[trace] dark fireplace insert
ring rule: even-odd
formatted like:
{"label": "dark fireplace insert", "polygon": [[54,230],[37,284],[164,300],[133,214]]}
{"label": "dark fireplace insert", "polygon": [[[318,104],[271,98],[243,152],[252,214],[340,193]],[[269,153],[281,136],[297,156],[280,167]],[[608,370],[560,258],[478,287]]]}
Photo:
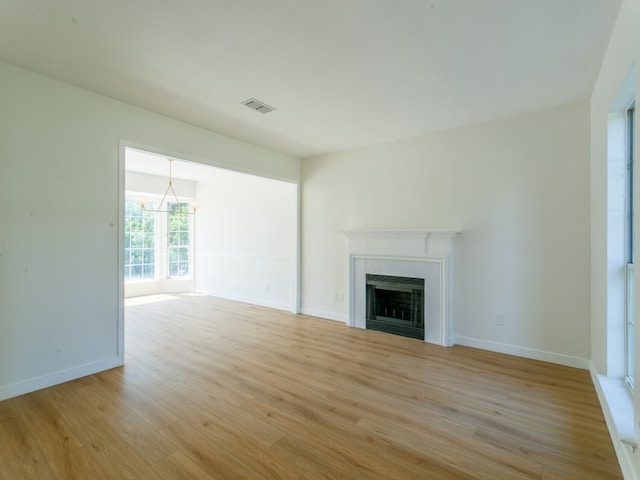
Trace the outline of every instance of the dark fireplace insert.
{"label": "dark fireplace insert", "polygon": [[393,276],[366,274],[366,328],[423,340],[424,336],[424,279]]}

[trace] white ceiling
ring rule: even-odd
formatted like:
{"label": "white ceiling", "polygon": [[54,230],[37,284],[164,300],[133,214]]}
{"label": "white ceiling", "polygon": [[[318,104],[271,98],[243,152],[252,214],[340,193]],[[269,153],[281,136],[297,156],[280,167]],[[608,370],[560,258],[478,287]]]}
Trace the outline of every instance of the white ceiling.
{"label": "white ceiling", "polygon": [[[408,137],[575,101],[590,96],[621,0],[113,0],[1,0],[0,5],[0,60],[199,126],[301,158]],[[278,109],[263,115],[240,104],[252,96]]]}

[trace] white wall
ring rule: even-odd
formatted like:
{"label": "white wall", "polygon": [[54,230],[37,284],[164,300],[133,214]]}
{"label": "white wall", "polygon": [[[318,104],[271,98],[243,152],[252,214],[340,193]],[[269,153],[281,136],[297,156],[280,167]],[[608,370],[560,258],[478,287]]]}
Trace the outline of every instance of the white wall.
{"label": "white wall", "polygon": [[214,178],[197,183],[197,200],[200,206],[197,216],[196,251],[197,264],[196,289],[211,295],[293,311],[296,307],[295,300],[297,253],[297,184],[227,171],[220,171]]}
{"label": "white wall", "polygon": [[118,318],[121,308],[119,268],[119,163],[124,141],[151,150],[155,148],[181,158],[297,181],[299,174],[298,160],[151,113],[6,64],[0,64],[0,217],[0,386],[0,399],[5,398],[117,365],[124,359],[118,344]]}
{"label": "white wall", "polygon": [[[462,228],[464,232],[457,241],[453,307],[454,329],[459,343],[586,367],[589,354],[589,108],[587,101],[562,107],[352,151],[302,161],[302,311],[329,318],[347,319],[348,305],[340,300],[348,285],[347,241],[340,231],[354,229]],[[504,326],[494,326],[495,314],[504,313]]]}

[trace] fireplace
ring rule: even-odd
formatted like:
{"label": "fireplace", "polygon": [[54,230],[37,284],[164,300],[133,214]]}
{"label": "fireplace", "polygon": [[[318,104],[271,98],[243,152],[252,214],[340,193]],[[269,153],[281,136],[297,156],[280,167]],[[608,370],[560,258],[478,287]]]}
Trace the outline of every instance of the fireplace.
{"label": "fireplace", "polygon": [[[462,230],[434,230],[355,230],[343,232],[349,240],[349,308],[348,325],[357,328],[370,328],[383,319],[386,323],[384,332],[393,329],[411,330],[415,337],[431,343],[447,346],[453,345],[454,340],[452,328],[452,267],[454,240]],[[405,277],[398,284],[397,277]],[[376,292],[379,298],[371,297]]]}
{"label": "fireplace", "polygon": [[424,279],[384,275],[366,274],[366,328],[418,339],[424,339]]}

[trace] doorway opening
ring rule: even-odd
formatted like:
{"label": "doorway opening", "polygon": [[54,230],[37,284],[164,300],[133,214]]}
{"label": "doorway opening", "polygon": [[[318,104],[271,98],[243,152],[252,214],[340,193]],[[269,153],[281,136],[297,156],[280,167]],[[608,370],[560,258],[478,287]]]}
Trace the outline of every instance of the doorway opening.
{"label": "doorway opening", "polygon": [[[123,158],[123,186],[121,213],[121,272],[123,303],[144,301],[142,297],[185,293],[207,295],[290,311],[298,313],[298,187],[296,183],[235,171],[125,146]],[[162,202],[169,182],[174,191]],[[169,174],[167,159],[172,166]]]}

